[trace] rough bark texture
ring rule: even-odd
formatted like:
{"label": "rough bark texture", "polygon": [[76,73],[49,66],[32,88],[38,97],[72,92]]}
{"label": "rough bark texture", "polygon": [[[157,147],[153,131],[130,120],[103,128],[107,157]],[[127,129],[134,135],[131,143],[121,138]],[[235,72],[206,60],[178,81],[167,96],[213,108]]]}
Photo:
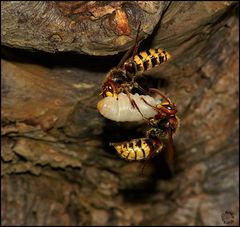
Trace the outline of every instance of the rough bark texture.
{"label": "rough bark texture", "polygon": [[1,18],[2,20],[2,31],[1,38],[4,45],[30,49],[36,49],[49,52],[64,51],[76,51],[93,55],[104,55],[115,54],[128,48],[133,45],[139,23],[141,22],[141,35],[144,36],[151,34],[156,24],[157,24],[164,9],[168,6],[169,2],[141,2],[109,1],[105,2],[101,1],[58,1],[17,1],[15,2],[1,2],[2,10]]}
{"label": "rough bark texture", "polygon": [[[170,3],[156,2],[132,2],[130,7],[140,7],[126,19],[130,24],[129,34],[123,37],[121,32],[112,34],[112,30],[120,29],[116,24],[112,27],[97,27],[109,16],[117,15],[116,11],[129,4],[124,2],[96,2],[57,2],[2,2],[2,44],[27,49],[36,49],[52,52],[68,50],[96,55],[110,55],[125,50],[134,43],[137,26],[131,21],[144,17],[144,33],[153,34],[142,42],[141,48],[156,47],[164,47],[173,55],[172,60],[146,73],[147,82],[150,86],[152,81],[177,104],[181,121],[180,129],[174,140],[176,151],[175,164],[176,174],[171,177],[165,164],[164,153],[148,162],[142,175],[142,162],[127,162],[119,158],[107,144],[113,141],[121,141],[139,136],[144,125],[123,123],[119,124],[104,119],[96,110],[96,104],[99,99],[101,82],[110,68],[116,66],[121,56],[112,57],[96,57],[71,53],[45,53],[37,51],[33,53],[4,46],[2,50],[2,128],[2,147],[1,156],[2,186],[1,190],[2,200],[1,224],[5,226],[10,225],[133,225],[226,225],[229,220],[231,226],[239,224],[238,186],[239,170],[238,122],[239,108],[238,72],[239,68],[238,37],[238,4],[234,2],[202,2],[174,2]],[[53,41],[48,37],[54,31],[61,32],[64,42]],[[87,24],[86,33],[79,34],[81,24]],[[120,28],[127,32],[125,20]],[[114,42],[116,38],[125,39],[123,43]],[[69,24],[75,21],[74,27],[70,31]]]}

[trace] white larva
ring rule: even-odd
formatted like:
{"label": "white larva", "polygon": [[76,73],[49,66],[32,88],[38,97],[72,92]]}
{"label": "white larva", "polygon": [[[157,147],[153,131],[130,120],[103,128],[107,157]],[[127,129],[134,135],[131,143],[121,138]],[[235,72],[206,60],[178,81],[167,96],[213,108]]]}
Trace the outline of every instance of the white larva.
{"label": "white larva", "polygon": [[[129,121],[127,122],[139,121],[143,120],[142,116],[141,115],[137,109],[132,106],[129,99],[127,95],[123,93],[119,93],[121,94],[118,94],[118,100],[114,97],[109,96],[102,99],[98,102],[97,107],[99,111],[104,117],[117,122],[124,122]],[[139,108],[144,117],[148,118],[153,117],[158,113],[151,107],[144,102],[141,98],[144,98],[145,101],[154,106],[158,105],[161,102],[159,98],[157,99],[147,95],[131,94],[130,95],[130,96],[135,102]]]}

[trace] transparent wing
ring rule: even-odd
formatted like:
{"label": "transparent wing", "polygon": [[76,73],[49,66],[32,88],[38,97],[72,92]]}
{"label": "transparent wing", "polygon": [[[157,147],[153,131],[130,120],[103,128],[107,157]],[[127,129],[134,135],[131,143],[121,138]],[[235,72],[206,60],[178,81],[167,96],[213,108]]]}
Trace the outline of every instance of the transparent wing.
{"label": "transparent wing", "polygon": [[168,165],[169,169],[170,170],[173,175],[175,171],[174,166],[174,155],[175,151],[173,141],[172,135],[172,131],[170,128],[168,135],[167,147],[166,154],[166,161]]}
{"label": "transparent wing", "polygon": [[143,38],[140,38],[139,36],[141,24],[141,22],[139,22],[137,33],[136,39],[135,41],[135,45],[132,47],[126,52],[117,66],[117,68],[121,68],[128,58],[130,58],[130,56],[134,56],[137,53],[139,45]]}

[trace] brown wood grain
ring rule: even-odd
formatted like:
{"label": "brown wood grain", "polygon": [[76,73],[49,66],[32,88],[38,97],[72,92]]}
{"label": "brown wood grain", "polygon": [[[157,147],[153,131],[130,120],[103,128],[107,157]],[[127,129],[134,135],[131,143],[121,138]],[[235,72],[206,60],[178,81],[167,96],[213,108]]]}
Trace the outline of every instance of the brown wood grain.
{"label": "brown wood grain", "polygon": [[[239,225],[239,171],[239,86],[239,51],[239,38],[238,3],[229,1],[207,2],[173,2],[166,7],[168,3],[158,2],[105,2],[63,1],[57,2],[2,2],[2,68],[1,87],[2,103],[1,107],[2,133],[1,168],[1,200],[2,204],[1,221],[2,226],[17,225],[60,225],[64,226],[99,225],[225,225],[221,215],[229,209],[233,214],[233,225]],[[125,123],[119,124],[105,119],[97,112],[96,105],[100,98],[100,88],[107,71],[118,64],[122,55],[108,56],[128,49],[134,42],[136,32],[133,20],[139,21],[142,17],[146,39],[141,43],[140,48],[167,48],[173,59],[145,73],[149,85],[156,85],[177,104],[180,121],[180,128],[174,139],[176,151],[175,162],[176,175],[170,177],[163,153],[147,163],[142,174],[143,162],[127,162],[119,158],[107,143],[139,137],[146,125]],[[117,16],[118,22],[111,27],[103,22],[113,15]],[[85,35],[78,33],[83,23],[87,24]],[[53,31],[61,33],[59,42],[57,36],[52,40]],[[129,33],[123,46],[120,41],[125,33]],[[79,51],[92,55],[104,55],[100,56],[79,55]],[[126,23],[126,18],[122,10],[127,14],[129,32]],[[71,19],[76,24],[70,29]],[[116,37],[120,38],[117,43],[112,42]],[[23,49],[36,49],[32,53]],[[62,52],[68,50],[75,51],[76,53]]]}

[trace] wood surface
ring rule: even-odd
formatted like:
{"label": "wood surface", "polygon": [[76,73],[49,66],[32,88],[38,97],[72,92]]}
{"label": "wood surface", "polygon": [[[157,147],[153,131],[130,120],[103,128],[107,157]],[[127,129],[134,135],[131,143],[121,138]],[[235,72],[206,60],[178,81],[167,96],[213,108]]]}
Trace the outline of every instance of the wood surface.
{"label": "wood surface", "polygon": [[[239,24],[238,3],[233,1],[195,2],[162,1],[157,2],[93,1],[61,1],[57,2],[49,1],[1,1],[2,70],[1,85],[2,102],[1,107],[2,122],[1,179],[1,222],[2,226],[17,225],[53,225],[72,226],[95,225],[224,225],[230,219],[230,225],[239,225],[239,84],[239,35]],[[124,53],[134,45],[139,20],[141,23],[141,35],[144,39],[140,46],[140,50],[151,48],[164,48],[172,54],[171,60],[145,73],[144,80],[148,86],[158,87],[177,105],[180,128],[174,139],[175,150],[175,176],[170,175],[164,157],[164,152],[147,163],[142,174],[143,162],[127,162],[119,158],[108,143],[140,137],[146,125],[129,123],[117,123],[104,119],[96,109],[102,82],[108,70],[117,65]],[[228,217],[226,211],[232,211]]]}

